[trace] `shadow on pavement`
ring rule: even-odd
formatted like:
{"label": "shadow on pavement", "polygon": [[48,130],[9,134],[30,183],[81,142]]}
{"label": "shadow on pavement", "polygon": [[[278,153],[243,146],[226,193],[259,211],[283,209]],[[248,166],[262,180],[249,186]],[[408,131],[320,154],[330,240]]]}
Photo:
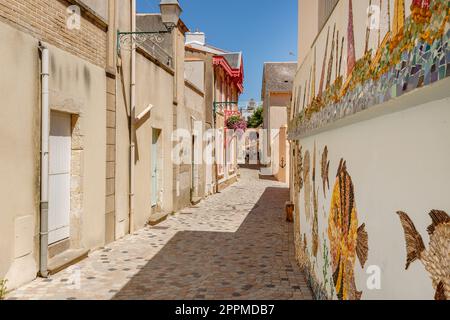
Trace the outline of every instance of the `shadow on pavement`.
{"label": "shadow on pavement", "polygon": [[175,300],[194,299],[226,300],[233,299],[262,299],[266,300],[311,298],[310,290],[306,285],[304,276],[296,264],[294,256],[293,225],[285,222],[284,203],[289,199],[289,190],[284,188],[267,188],[257,203],[236,233],[198,232],[187,231],[178,233],[167,245],[136,274],[113,299]]}
{"label": "shadow on pavement", "polygon": [[257,164],[242,164],[238,166],[242,169],[257,170],[259,171],[261,167],[261,165]]}

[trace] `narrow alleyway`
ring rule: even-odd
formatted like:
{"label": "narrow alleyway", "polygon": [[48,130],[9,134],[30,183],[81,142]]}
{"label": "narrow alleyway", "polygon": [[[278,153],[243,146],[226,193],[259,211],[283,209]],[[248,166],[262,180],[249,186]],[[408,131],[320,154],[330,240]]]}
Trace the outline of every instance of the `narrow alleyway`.
{"label": "narrow alleyway", "polygon": [[275,299],[312,299],[311,293],[294,259],[293,225],[285,222],[284,204],[288,197],[288,190],[285,185],[272,181],[258,179],[258,170],[241,169],[241,181],[221,193],[211,197],[195,207],[186,209],[156,227],[148,227],[91,254],[88,259],[48,279],[39,279],[10,294],[9,299]]}

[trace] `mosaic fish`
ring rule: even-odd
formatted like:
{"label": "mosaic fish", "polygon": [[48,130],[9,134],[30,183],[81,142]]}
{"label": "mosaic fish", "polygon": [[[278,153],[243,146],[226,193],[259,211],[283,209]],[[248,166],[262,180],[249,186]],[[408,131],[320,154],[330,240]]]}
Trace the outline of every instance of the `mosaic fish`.
{"label": "mosaic fish", "polygon": [[301,240],[300,217],[300,208],[298,204],[298,197],[301,190],[303,186],[303,181],[302,148],[299,142],[297,140],[294,144],[294,155],[293,153],[294,159],[294,188],[295,192],[294,199],[294,240],[296,252],[296,256],[298,256],[298,252],[301,246]]}
{"label": "mosaic fish", "polygon": [[433,223],[427,228],[430,238],[429,249],[426,249],[422,238],[407,213],[399,211],[398,213],[405,235],[407,257],[406,270],[408,270],[410,264],[417,260],[421,261],[432,278],[433,286],[436,291],[435,296],[435,300],[448,300],[450,297],[450,217],[445,211],[434,210],[429,213]]}
{"label": "mosaic fish", "polygon": [[319,245],[319,240],[318,227],[319,229],[318,220],[318,209],[319,211],[318,198],[319,189],[318,187],[316,192],[316,153],[317,155],[316,148],[316,144],[314,145],[313,166],[313,171],[312,175],[313,185],[313,209],[312,232],[312,253],[314,257],[317,257],[318,253]]}
{"label": "mosaic fish", "polygon": [[296,169],[294,173],[295,177],[295,188],[297,193],[299,193],[303,187],[303,167],[302,150],[302,146],[297,142],[295,146],[295,159]]}
{"label": "mosaic fish", "polygon": [[311,190],[310,167],[311,165],[310,160],[310,152],[306,150],[303,160],[303,173],[304,193],[305,213],[307,221],[310,221],[311,211]]}
{"label": "mosaic fish", "polygon": [[340,300],[360,300],[363,293],[356,289],[354,269],[357,256],[363,268],[368,258],[368,236],[363,223],[358,229],[358,218],[355,203],[354,186],[351,177],[347,171],[346,162],[341,159],[332,196],[329,220],[328,233],[330,244],[331,261],[332,265],[334,286],[337,296]]}
{"label": "mosaic fish", "polygon": [[323,184],[323,190],[324,196],[326,199],[326,188],[330,189],[329,180],[329,171],[330,161],[328,161],[328,148],[326,145],[322,154],[321,169],[321,176]]}
{"label": "mosaic fish", "polygon": [[307,241],[306,236],[304,233],[303,236],[298,237],[300,238],[296,252],[297,256],[296,257],[300,267],[303,269],[307,267],[309,260],[307,249]]}

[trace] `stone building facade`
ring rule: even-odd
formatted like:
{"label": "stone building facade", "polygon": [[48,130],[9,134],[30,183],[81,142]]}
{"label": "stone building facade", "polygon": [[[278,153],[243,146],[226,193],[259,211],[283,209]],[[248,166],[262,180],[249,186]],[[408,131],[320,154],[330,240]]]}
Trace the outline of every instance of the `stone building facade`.
{"label": "stone building facade", "polygon": [[263,101],[263,116],[264,120],[263,127],[265,131],[263,139],[263,147],[262,164],[265,166],[262,171],[263,175],[275,177],[278,181],[289,182],[289,160],[288,151],[289,146],[286,143],[287,134],[288,112],[292,97],[292,92],[293,82],[297,66],[296,62],[279,62],[275,63],[264,63],[261,97]]}
{"label": "stone building facade", "polygon": [[[103,246],[106,238],[105,225],[106,164],[107,158],[107,100],[109,70],[113,70],[113,63],[109,57],[113,54],[107,40],[114,35],[110,28],[108,1],[93,8],[88,1],[62,1],[56,0],[34,1],[0,1],[0,30],[2,41],[0,57],[4,63],[0,84],[3,99],[0,118],[2,133],[0,138],[1,172],[0,192],[3,204],[0,227],[1,240],[0,277],[8,279],[8,288],[14,288],[35,278],[39,272],[56,272],[64,265],[64,261],[77,259],[87,254],[88,250]],[[50,123],[49,134],[49,197],[48,246],[40,247],[42,235],[40,214],[41,158],[41,108],[42,75],[41,70],[44,48],[48,53],[48,89],[49,115],[44,115]],[[48,263],[45,271],[40,265],[43,259]],[[77,8],[74,16],[73,6]]]}
{"label": "stone building facade", "polygon": [[[156,224],[183,208],[196,203],[213,192],[217,186],[214,163],[204,162],[203,152],[209,149],[214,156],[214,136],[204,136],[205,132],[214,127],[213,100],[215,82],[211,72],[214,68],[213,58],[192,60],[185,47],[185,36],[188,29],[181,19],[172,31],[164,34],[162,41],[150,40],[136,42],[136,49],[123,39],[130,32],[166,30],[160,14],[136,14],[136,0],[123,1],[109,0],[46,0],[40,1],[0,0],[0,33],[2,41],[0,59],[5,63],[0,80],[3,103],[0,109],[0,198],[3,205],[0,216],[0,279],[7,279],[8,289],[14,289],[40,275],[45,277],[57,272],[86,257],[90,251],[97,250],[149,224]],[[222,99],[237,99],[238,89],[234,86]],[[47,136],[50,150],[44,149]],[[47,98],[50,112],[45,114]],[[48,155],[49,171],[45,175]],[[48,55],[48,72],[45,67]]]}
{"label": "stone building facade", "polygon": [[240,115],[238,106],[239,102],[239,97],[243,90],[244,69],[242,53],[231,53],[207,44],[205,34],[201,32],[187,33],[186,44],[187,59],[192,63],[195,61],[203,61],[205,64],[205,76],[206,90],[205,94],[206,118],[206,122],[214,131],[214,164],[213,168],[207,168],[207,185],[214,185],[209,192],[216,192],[222,190],[237,180],[238,176],[238,149],[237,136],[227,129],[226,124],[228,118],[234,115]]}

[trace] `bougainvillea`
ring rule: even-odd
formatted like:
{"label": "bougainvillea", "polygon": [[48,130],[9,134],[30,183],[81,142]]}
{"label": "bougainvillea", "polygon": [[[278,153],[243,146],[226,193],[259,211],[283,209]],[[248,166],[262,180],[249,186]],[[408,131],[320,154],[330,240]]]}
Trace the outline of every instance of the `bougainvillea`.
{"label": "bougainvillea", "polygon": [[232,116],[229,118],[228,119],[226,123],[227,128],[230,129],[237,131],[246,131],[247,127],[247,122],[240,116],[234,115],[236,116]]}

